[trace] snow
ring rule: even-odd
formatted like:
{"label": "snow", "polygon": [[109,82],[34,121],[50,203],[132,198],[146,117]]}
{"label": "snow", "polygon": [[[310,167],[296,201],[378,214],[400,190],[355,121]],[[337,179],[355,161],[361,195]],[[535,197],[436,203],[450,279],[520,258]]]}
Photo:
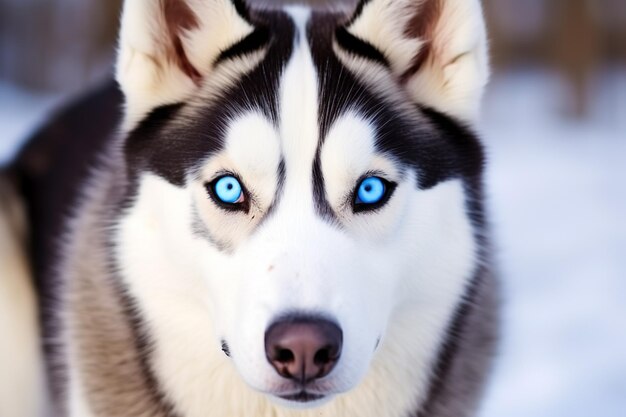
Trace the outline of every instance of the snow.
{"label": "snow", "polygon": [[611,83],[599,83],[590,120],[575,121],[559,115],[565,93],[559,80],[546,74],[523,73],[496,79],[487,98],[484,128],[490,155],[488,178],[491,211],[501,274],[504,282],[504,335],[496,370],[481,417],[590,417],[626,417],[626,307],[626,126],[625,117],[626,74],[606,74]]}
{"label": "snow", "polygon": [[[490,160],[487,179],[490,209],[500,271],[504,283],[503,338],[493,376],[480,417],[626,417],[626,211],[626,72],[614,70],[602,74],[593,85],[594,99],[590,118],[581,122],[562,115],[568,99],[567,89],[559,78],[548,73],[529,71],[506,74],[495,79],[486,98],[484,132]],[[60,98],[30,94],[0,83],[0,163],[9,159],[24,138]]]}

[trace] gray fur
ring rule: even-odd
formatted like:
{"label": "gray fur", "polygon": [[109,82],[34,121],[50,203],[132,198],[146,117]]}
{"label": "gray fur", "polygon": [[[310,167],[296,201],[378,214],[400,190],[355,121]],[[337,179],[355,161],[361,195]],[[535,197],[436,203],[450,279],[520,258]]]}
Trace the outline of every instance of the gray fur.
{"label": "gray fur", "polygon": [[421,410],[417,413],[417,417],[454,417],[475,415],[482,397],[483,391],[496,350],[496,344],[499,332],[499,283],[490,270],[481,268],[475,294],[466,300],[468,310],[465,316],[460,318],[464,324],[459,331],[449,335],[456,343],[454,354],[452,358],[445,368],[442,374],[436,375],[428,398]]}
{"label": "gray fur", "polygon": [[[115,205],[120,199],[119,191],[128,186],[113,161],[120,162],[119,155],[114,149],[100,168],[94,171],[79,211],[79,216],[73,221],[71,236],[65,249],[66,256],[58,274],[64,278],[63,303],[64,307],[61,312],[62,332],[66,336],[60,349],[65,374],[71,370],[78,373],[85,396],[95,416],[171,417],[171,406],[166,404],[163,394],[157,391],[145,358],[146,354],[141,319],[136,316],[133,303],[116,278],[116,273],[111,266],[111,255],[108,243],[111,231],[111,225],[116,213]],[[60,405],[66,414],[68,403]],[[67,400],[66,392],[61,396]]]}

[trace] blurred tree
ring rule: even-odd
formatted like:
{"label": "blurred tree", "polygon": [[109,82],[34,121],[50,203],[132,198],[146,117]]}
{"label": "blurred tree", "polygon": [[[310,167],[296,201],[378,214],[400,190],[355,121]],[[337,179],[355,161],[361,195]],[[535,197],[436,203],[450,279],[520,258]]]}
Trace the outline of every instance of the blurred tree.
{"label": "blurred tree", "polygon": [[[571,85],[572,97],[572,113],[582,117],[587,111],[590,80],[597,69],[607,64],[623,66],[626,61],[626,0],[483,0],[489,26],[493,61],[496,72],[522,65],[549,68],[562,72]],[[73,92],[110,72],[115,50],[115,39],[122,0],[0,0],[0,78],[34,89]],[[341,1],[354,4],[357,0],[309,0],[314,3],[336,4]],[[268,2],[297,2],[297,0],[248,0]]]}
{"label": "blurred tree", "polygon": [[599,27],[598,16],[594,13],[593,0],[558,0],[550,3],[549,13],[553,20],[554,24],[547,33],[551,40],[551,55],[550,59],[558,70],[564,74],[569,84],[572,95],[572,100],[567,111],[572,115],[580,118],[587,115],[589,111],[589,102],[592,77],[600,63],[603,54],[601,38],[605,36]]}
{"label": "blurred tree", "polygon": [[590,109],[590,92],[594,76],[608,65],[624,65],[626,61],[626,1],[622,0],[518,0],[484,0],[487,18],[490,29],[491,49],[495,71],[522,66],[529,66],[552,69],[561,73],[569,85],[572,99],[567,105],[567,112],[577,117],[587,116]]}

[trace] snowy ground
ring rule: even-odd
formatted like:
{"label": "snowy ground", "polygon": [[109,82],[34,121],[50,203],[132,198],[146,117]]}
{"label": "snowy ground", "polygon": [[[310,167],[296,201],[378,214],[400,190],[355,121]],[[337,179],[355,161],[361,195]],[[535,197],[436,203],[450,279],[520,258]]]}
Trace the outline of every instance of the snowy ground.
{"label": "snowy ground", "polygon": [[520,74],[494,80],[486,101],[485,130],[491,158],[488,180],[491,207],[502,275],[505,284],[504,335],[500,358],[482,417],[626,417],[626,73],[612,73],[598,83],[591,119],[584,122],[568,120],[559,116],[565,95],[559,80],[545,75]]}
{"label": "snowy ground", "polygon": [[[626,417],[626,227],[626,73],[613,72],[599,78],[591,119],[583,122],[568,120],[560,115],[565,94],[560,81],[545,74],[522,73],[496,78],[487,97],[484,130],[490,156],[488,183],[492,216],[505,292],[504,317],[504,337],[493,379],[481,417]],[[0,84],[0,164],[10,156],[21,138],[30,131],[58,99],[47,97],[36,97]]]}

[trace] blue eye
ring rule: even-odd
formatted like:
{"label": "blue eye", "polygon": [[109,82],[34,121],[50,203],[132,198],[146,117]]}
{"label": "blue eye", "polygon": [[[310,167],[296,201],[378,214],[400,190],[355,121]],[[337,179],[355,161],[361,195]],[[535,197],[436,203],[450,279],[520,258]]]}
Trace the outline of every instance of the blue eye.
{"label": "blue eye", "polygon": [[234,204],[241,203],[244,197],[243,188],[238,179],[231,175],[227,175],[218,179],[213,186],[213,190],[216,197],[220,202],[227,204]]}
{"label": "blue eye", "polygon": [[363,180],[359,186],[357,191],[356,200],[356,205],[374,205],[381,202],[385,197],[387,193],[387,188],[386,181],[378,177],[370,177]]}

